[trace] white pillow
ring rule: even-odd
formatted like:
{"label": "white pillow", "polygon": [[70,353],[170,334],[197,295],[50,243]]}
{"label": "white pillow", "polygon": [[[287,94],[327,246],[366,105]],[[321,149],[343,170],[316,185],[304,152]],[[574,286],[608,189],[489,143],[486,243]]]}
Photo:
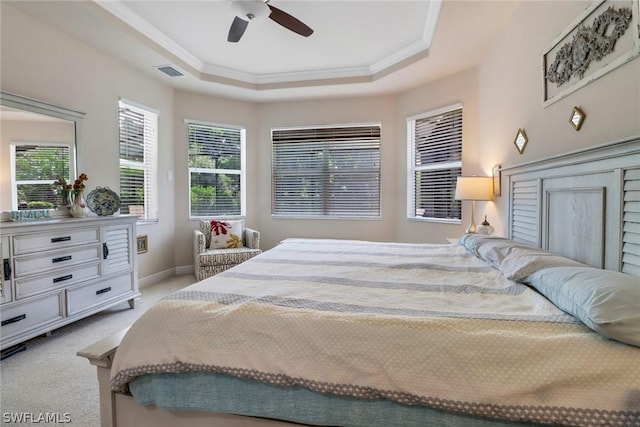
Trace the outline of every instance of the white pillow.
{"label": "white pillow", "polygon": [[524,280],[533,273],[546,268],[557,267],[586,267],[586,265],[570,259],[543,250],[515,248],[500,263],[499,268],[505,277],[511,280],[520,282]]}
{"label": "white pillow", "polygon": [[215,249],[238,248],[243,246],[242,237],[244,225],[244,220],[210,220],[211,234],[211,238],[209,248],[211,249]]}
{"label": "white pillow", "polygon": [[618,272],[603,270],[587,267],[556,267],[541,270],[529,276],[527,282],[553,302],[556,306],[578,318],[590,328],[606,336],[622,342],[640,347],[640,278]]}

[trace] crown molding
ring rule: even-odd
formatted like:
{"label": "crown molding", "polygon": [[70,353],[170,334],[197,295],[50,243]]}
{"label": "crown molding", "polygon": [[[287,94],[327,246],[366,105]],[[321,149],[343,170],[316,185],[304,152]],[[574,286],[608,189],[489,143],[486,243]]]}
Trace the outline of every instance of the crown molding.
{"label": "crown molding", "polygon": [[405,66],[427,56],[433,39],[443,0],[430,0],[423,32],[421,38],[406,46],[371,64],[351,67],[327,68],[279,73],[255,74],[204,62],[177,43],[129,8],[120,0],[92,0],[95,4],[144,37],[158,48],[170,54],[178,61],[177,68],[182,70],[203,81],[217,82],[250,89],[262,89],[299,87],[303,81],[306,85],[347,84],[372,81],[395,70],[400,66]]}

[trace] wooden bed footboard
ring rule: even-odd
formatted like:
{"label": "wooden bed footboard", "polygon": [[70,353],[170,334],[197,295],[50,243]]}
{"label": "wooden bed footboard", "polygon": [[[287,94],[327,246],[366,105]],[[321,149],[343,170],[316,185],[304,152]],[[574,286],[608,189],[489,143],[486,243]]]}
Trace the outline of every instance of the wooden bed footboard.
{"label": "wooden bed footboard", "polygon": [[116,411],[115,398],[115,393],[111,391],[110,382],[110,377],[111,367],[115,353],[122,339],[130,327],[128,327],[115,334],[107,337],[75,353],[79,356],[87,358],[91,364],[97,366],[97,375],[99,391],[100,411],[100,417],[101,427],[115,427],[116,425],[115,409]]}
{"label": "wooden bed footboard", "polygon": [[146,407],[141,406],[129,395],[112,392],[110,385],[111,366],[119,344],[129,328],[129,326],[113,335],[104,338],[77,352],[78,356],[87,358],[91,364],[96,366],[99,391],[100,411],[100,427],[138,427],[143,426],[166,427],[178,427],[182,426],[197,427],[290,427],[298,424],[282,421],[228,414],[207,412],[195,412],[167,411],[154,406]]}

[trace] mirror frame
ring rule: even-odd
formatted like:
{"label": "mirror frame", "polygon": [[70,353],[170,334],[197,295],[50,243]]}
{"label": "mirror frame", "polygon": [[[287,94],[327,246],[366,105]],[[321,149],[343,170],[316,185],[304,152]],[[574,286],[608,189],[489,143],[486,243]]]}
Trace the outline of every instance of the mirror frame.
{"label": "mirror frame", "polygon": [[[75,175],[79,169],[79,149],[82,132],[82,124],[85,114],[81,112],[58,106],[42,101],[8,92],[4,91],[0,91],[0,105],[27,111],[57,118],[73,122],[75,135],[74,152],[74,157],[75,163],[73,165],[72,175]],[[5,213],[11,211],[3,211],[2,219],[5,220]],[[69,216],[66,212],[64,216]]]}

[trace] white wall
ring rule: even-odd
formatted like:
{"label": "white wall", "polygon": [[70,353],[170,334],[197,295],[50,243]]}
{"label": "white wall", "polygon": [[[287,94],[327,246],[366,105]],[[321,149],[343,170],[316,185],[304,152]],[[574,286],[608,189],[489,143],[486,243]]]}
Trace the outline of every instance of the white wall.
{"label": "white wall", "polygon": [[[488,174],[494,164],[512,165],[531,161],[557,154],[595,146],[640,134],[640,61],[639,57],[545,108],[543,102],[542,56],[552,41],[593,2],[544,2],[532,1],[522,3],[502,37],[497,41],[478,68],[478,82],[479,126],[478,141],[481,152],[480,169]],[[508,197],[502,196],[496,204],[492,203],[485,207],[498,231],[504,233],[506,215],[496,215],[495,210],[497,205],[505,205]],[[587,115],[580,131],[575,131],[568,121],[574,106],[580,107]],[[523,155],[518,153],[513,142],[519,128],[524,128],[529,140]]]}
{"label": "white wall", "polygon": [[[398,175],[395,158],[402,154],[397,151],[395,111],[394,97],[364,97],[314,101],[273,103],[261,104],[258,109],[259,126],[258,133],[259,142],[257,155],[261,159],[258,170],[258,192],[259,196],[258,223],[260,228],[264,233],[264,248],[272,247],[286,237],[314,237],[375,240],[380,241],[395,241],[396,204],[400,201],[394,187]],[[381,219],[353,220],[283,219],[271,218],[271,129],[276,127],[360,123],[381,123]]]}
{"label": "white wall", "polygon": [[[149,252],[140,256],[140,277],[148,277],[191,264],[192,231],[196,224],[188,219],[188,191],[187,148],[184,118],[245,126],[247,130],[248,171],[247,178],[247,224],[263,232],[263,250],[290,236],[327,237],[394,241],[443,242],[462,233],[468,221],[468,206],[464,205],[462,225],[446,225],[406,220],[406,117],[461,101],[464,108],[463,158],[465,174],[489,174],[493,164],[507,165],[529,161],[640,134],[640,60],[633,61],[546,108],[542,106],[542,71],[541,56],[547,46],[590,2],[522,2],[510,24],[479,66],[397,95],[372,97],[258,104],[172,90],[158,81],[87,45],[26,16],[6,3],[2,2],[2,89],[87,113],[80,156],[81,169],[89,174],[89,186],[107,186],[118,189],[117,99],[122,96],[160,111],[160,222],[156,225],[140,227],[140,233],[149,235]],[[350,123],[362,121],[382,123],[382,218],[378,220],[284,220],[271,218],[270,128],[280,126]],[[478,203],[476,223],[485,212],[500,232],[507,217],[496,210],[507,198],[503,197],[495,202]],[[573,105],[581,107],[587,115],[583,128],[577,133],[567,122]],[[513,144],[516,130],[524,127],[530,140],[523,156],[518,154]],[[173,182],[167,180],[170,171],[176,176]]]}
{"label": "white wall", "polygon": [[160,111],[159,120],[159,159],[160,223],[138,227],[138,234],[148,234],[149,252],[139,255],[139,275],[144,278],[174,267],[174,254],[172,243],[174,239],[174,193],[173,183],[167,181],[167,172],[173,169],[173,90],[115,59],[85,44],[33,19],[16,9],[7,2],[2,2],[1,17],[1,64],[0,85],[3,90],[86,113],[83,123],[83,138],[78,148],[79,172],[86,172],[90,178],[86,184],[89,190],[99,186],[119,189],[118,99],[123,97]]}
{"label": "white wall", "polygon": [[396,208],[397,220],[396,240],[401,241],[437,243],[446,243],[447,238],[457,237],[463,234],[470,220],[470,207],[464,201],[461,223],[456,225],[414,220],[407,219],[407,204],[405,195],[407,191],[407,150],[406,143],[407,139],[406,118],[457,103],[463,104],[463,174],[468,175],[476,174],[483,175],[482,171],[478,169],[478,90],[476,76],[476,69],[473,68],[442,79],[434,83],[426,85],[399,95],[398,99],[395,119],[398,127],[396,134],[396,152],[398,153],[395,167],[397,171],[396,192],[399,196]]}
{"label": "white wall", "polygon": [[[395,239],[395,208],[397,197],[394,186],[396,175],[395,162],[396,154],[394,103],[393,97],[381,97],[319,101],[258,104],[178,91],[175,95],[174,116],[174,127],[176,178],[176,266],[192,265],[192,230],[197,227],[197,221],[188,219],[188,186],[187,137],[184,119],[191,119],[223,124],[244,126],[247,131],[247,208],[246,226],[261,230],[261,248],[269,249],[285,238],[303,236],[314,237],[364,239],[391,241]],[[271,217],[271,128],[286,126],[355,123],[363,122],[382,122],[382,183],[383,214],[380,220],[355,220],[275,219]]]}
{"label": "white wall", "polygon": [[198,220],[189,220],[188,136],[184,120],[194,120],[226,125],[241,126],[246,129],[247,169],[247,214],[245,222],[246,226],[259,229],[259,216],[257,212],[261,195],[256,192],[258,176],[255,172],[264,161],[258,157],[257,105],[252,103],[180,91],[176,91],[174,101],[174,144],[173,151],[175,167],[175,239],[173,243],[174,247],[175,265],[179,267],[191,266],[193,262],[193,230],[198,227]]}

